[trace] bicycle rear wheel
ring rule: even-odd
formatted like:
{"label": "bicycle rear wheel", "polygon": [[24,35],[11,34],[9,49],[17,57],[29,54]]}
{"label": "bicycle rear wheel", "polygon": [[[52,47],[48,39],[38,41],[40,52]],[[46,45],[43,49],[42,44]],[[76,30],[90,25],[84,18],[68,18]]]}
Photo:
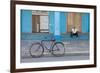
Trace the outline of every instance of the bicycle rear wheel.
{"label": "bicycle rear wheel", "polygon": [[33,57],[41,57],[43,54],[44,50],[43,46],[39,43],[33,43],[30,48],[29,51],[30,55]]}
{"label": "bicycle rear wheel", "polygon": [[55,56],[63,56],[65,53],[65,48],[63,43],[61,42],[57,42],[53,45],[52,50],[52,54]]}

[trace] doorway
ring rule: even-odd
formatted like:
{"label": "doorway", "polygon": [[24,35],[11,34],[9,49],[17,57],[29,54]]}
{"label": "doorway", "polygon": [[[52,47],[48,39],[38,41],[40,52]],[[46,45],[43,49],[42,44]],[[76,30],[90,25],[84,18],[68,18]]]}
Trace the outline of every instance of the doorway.
{"label": "doorway", "polygon": [[45,32],[49,32],[49,26],[48,28],[49,24],[48,19],[48,15],[32,15],[32,33],[38,33]]}
{"label": "doorway", "polygon": [[73,27],[77,28],[79,32],[82,32],[82,27],[81,29],[82,24],[81,21],[82,21],[81,17],[81,13],[71,12],[69,14],[68,12],[67,21],[67,32],[70,32],[72,28]]}

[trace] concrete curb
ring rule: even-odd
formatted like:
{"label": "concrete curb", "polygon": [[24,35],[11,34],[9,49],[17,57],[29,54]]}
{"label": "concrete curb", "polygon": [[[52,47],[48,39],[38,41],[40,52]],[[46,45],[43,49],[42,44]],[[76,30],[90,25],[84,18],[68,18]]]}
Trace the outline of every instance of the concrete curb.
{"label": "concrete curb", "polygon": [[[66,52],[64,56],[69,56],[82,55],[89,55],[89,51],[76,51],[74,52]],[[44,56],[49,56],[47,57],[52,56],[54,56],[52,54],[48,52],[44,52],[43,55]],[[29,55],[24,55],[20,57],[24,58],[28,58],[32,57],[28,54]]]}
{"label": "concrete curb", "polygon": [[[89,51],[76,51],[74,52],[65,52],[65,54],[85,54],[85,53],[89,54]],[[45,55],[50,53],[44,52],[44,56]]]}

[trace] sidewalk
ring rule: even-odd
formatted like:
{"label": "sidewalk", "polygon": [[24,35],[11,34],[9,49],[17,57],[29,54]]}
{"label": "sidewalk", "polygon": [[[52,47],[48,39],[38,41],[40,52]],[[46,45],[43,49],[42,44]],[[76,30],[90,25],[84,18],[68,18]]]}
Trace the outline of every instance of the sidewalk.
{"label": "sidewalk", "polygon": [[[89,45],[88,41],[73,41],[75,42],[71,41],[66,41],[68,42],[63,42],[63,43],[65,47],[65,54],[68,55],[76,55],[89,54]],[[48,52],[43,53],[46,54],[48,54]]]}
{"label": "sidewalk", "polygon": [[[72,41],[63,41],[65,48],[65,53],[66,57],[68,55],[84,55],[82,54],[86,55],[84,54],[89,54],[89,41],[87,40],[82,40],[74,41],[76,40]],[[26,40],[22,40],[22,44],[20,45],[22,45],[21,50],[21,56],[24,57],[30,57],[29,50],[29,48],[32,43],[39,42],[39,41]],[[45,57],[45,55],[50,56],[51,56],[51,53],[47,52],[47,50],[45,50],[44,55]],[[46,43],[47,47],[50,47],[50,44],[48,43]]]}
{"label": "sidewalk", "polygon": [[[71,38],[69,33],[65,34],[62,34],[61,37],[61,42],[63,42],[65,47],[65,54],[68,55],[78,55],[85,54],[89,54],[89,34],[88,33],[86,34],[79,34],[79,37],[77,38],[75,37]],[[52,34],[44,33],[27,33],[29,34],[25,33],[22,33],[21,40],[22,38],[21,43],[21,56],[23,57],[30,56],[29,52],[29,48],[32,43],[39,42],[42,40],[48,39],[47,40],[52,38],[53,35]],[[50,55],[52,54],[48,53],[45,49],[44,55]],[[46,43],[46,46],[48,47],[51,45],[48,43]]]}

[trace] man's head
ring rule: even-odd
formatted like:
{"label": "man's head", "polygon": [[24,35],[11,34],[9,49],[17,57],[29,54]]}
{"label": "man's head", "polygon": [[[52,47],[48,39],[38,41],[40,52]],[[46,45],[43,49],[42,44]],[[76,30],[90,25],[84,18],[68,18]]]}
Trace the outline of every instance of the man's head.
{"label": "man's head", "polygon": [[71,27],[74,29],[75,29],[75,26]]}

